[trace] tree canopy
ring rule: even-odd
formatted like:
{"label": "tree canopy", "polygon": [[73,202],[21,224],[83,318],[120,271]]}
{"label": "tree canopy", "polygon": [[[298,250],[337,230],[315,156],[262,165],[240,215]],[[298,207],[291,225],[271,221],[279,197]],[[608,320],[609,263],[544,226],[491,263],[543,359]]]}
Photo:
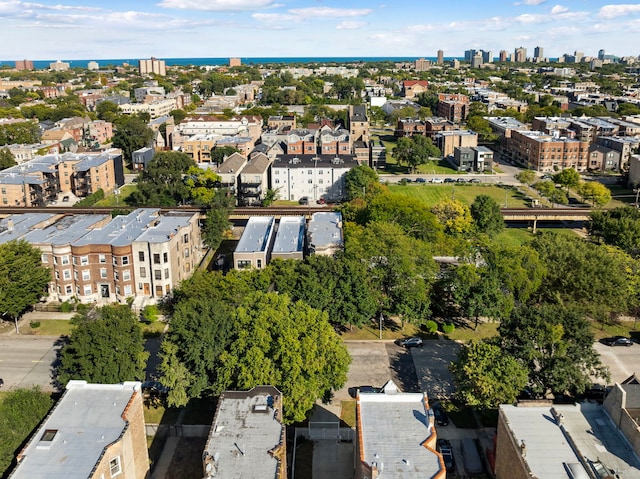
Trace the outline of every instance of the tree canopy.
{"label": "tree canopy", "polygon": [[471,215],[478,231],[492,237],[494,237],[504,229],[504,220],[500,208],[495,200],[491,197],[487,195],[478,195],[473,202],[470,209],[471,211]]}
{"label": "tree canopy", "polygon": [[110,305],[87,312],[80,313],[74,317],[73,321],[76,326],[71,335],[68,343],[61,351],[58,372],[58,381],[62,386],[72,379],[81,379],[93,383],[115,384],[125,381],[144,380],[148,354],[144,349],[142,330],[136,316],[127,305]]}
{"label": "tree canopy", "polygon": [[0,171],[16,165],[17,164],[13,155],[9,149],[5,147],[6,148],[0,148]]}
{"label": "tree canopy", "polygon": [[191,196],[190,188],[185,181],[184,178],[191,168],[196,166],[194,160],[188,155],[181,152],[170,151],[166,152],[157,152],[139,177],[137,188],[126,200],[131,204],[137,206],[175,206],[187,202]]}
{"label": "tree canopy", "polygon": [[640,210],[630,206],[626,206],[606,211],[602,210],[596,210],[591,213],[591,220],[587,227],[591,236],[608,244],[619,248],[636,258],[640,255]]}
{"label": "tree canopy", "polygon": [[112,143],[114,147],[121,148],[125,159],[129,161],[132,159],[132,153],[141,148],[150,146],[152,140],[154,135],[153,132],[142,119],[137,116],[128,116],[119,121],[116,126],[116,131],[114,134]]}

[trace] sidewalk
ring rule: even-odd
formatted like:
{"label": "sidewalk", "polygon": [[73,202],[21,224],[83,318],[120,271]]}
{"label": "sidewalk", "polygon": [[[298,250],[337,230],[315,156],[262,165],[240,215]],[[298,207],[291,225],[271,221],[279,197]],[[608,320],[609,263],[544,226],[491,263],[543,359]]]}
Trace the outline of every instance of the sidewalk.
{"label": "sidewalk", "polygon": [[[19,330],[22,331],[26,328],[28,328],[31,321],[53,320],[69,320],[77,313],[73,312],[68,313],[58,312],[46,312],[32,311],[24,314],[18,321]],[[18,336],[16,333],[15,327],[13,324],[11,328],[0,334],[3,336]]]}

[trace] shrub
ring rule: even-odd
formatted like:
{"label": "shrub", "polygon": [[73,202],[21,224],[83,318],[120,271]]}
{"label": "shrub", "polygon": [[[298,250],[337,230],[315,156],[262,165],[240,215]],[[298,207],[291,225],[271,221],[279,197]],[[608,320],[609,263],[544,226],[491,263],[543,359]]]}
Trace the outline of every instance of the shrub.
{"label": "shrub", "polygon": [[33,329],[39,328],[41,325],[42,324],[38,321],[31,321],[30,323],[30,327]]}
{"label": "shrub", "polygon": [[104,191],[101,189],[99,189],[94,193],[77,202],[74,206],[77,207],[87,207],[92,206],[100,200],[104,199],[105,195]]}
{"label": "shrub", "polygon": [[73,305],[67,301],[64,301],[60,306],[60,308],[61,312],[68,313],[73,311],[74,309],[74,305]]}
{"label": "shrub", "polygon": [[450,334],[454,331],[455,327],[454,324],[450,323],[444,323],[442,327],[444,333],[446,334]]}
{"label": "shrub", "polygon": [[151,323],[155,322],[158,318],[159,312],[158,307],[155,305],[148,305],[143,308],[142,315],[142,319],[147,322]]}
{"label": "shrub", "polygon": [[432,320],[427,320],[425,324],[425,328],[427,331],[427,332],[432,334],[437,332],[438,328],[438,326],[436,322]]}

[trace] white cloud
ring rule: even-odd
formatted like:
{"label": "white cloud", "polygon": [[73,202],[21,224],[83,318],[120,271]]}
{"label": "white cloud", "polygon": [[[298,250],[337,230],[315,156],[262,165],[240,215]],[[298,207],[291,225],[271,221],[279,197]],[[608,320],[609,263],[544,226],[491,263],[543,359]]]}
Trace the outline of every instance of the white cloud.
{"label": "white cloud", "polygon": [[559,5],[555,5],[551,10],[551,14],[554,15],[565,13],[569,11],[570,10],[566,7]]}
{"label": "white cloud", "polygon": [[619,4],[617,5],[606,5],[601,8],[598,14],[599,17],[607,19],[633,14],[640,13],[640,4]]}
{"label": "white cloud", "polygon": [[286,14],[268,13],[252,13],[252,18],[263,23],[270,24],[284,24],[288,23],[295,22],[300,18],[293,15]]}
{"label": "white cloud", "polygon": [[291,9],[287,11],[294,15],[298,15],[305,18],[334,18],[357,17],[369,15],[372,11],[371,9],[345,9],[326,7],[309,7],[307,8]]}
{"label": "white cloud", "polygon": [[274,6],[274,0],[164,0],[156,5],[158,6],[173,9],[190,10],[219,11],[243,11],[270,7]]}
{"label": "white cloud", "polygon": [[359,29],[366,25],[366,22],[358,21],[352,21],[346,20],[337,25],[336,29],[341,30],[354,30]]}
{"label": "white cloud", "polygon": [[517,6],[521,5],[536,6],[542,4],[546,2],[546,0],[525,0],[522,2],[517,2],[513,4]]}

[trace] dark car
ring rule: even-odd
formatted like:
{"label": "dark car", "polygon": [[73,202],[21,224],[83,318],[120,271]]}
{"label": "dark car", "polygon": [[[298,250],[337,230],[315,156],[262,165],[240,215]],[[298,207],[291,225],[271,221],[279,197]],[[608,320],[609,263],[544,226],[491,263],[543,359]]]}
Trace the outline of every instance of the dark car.
{"label": "dark car", "polygon": [[422,347],[423,343],[423,342],[422,338],[415,336],[414,337],[410,337],[401,339],[396,341],[396,345],[397,344],[406,348],[415,347]]}
{"label": "dark car", "polygon": [[457,178],[456,181],[458,183],[465,183],[468,181],[464,178]]}
{"label": "dark car", "polygon": [[480,183],[480,180],[477,178],[473,178],[468,181],[471,183]]}
{"label": "dark car", "polygon": [[444,181],[444,183],[455,183],[456,181],[455,179],[451,178],[445,178]]}
{"label": "dark car", "polygon": [[1,388],[4,384],[4,382],[2,378],[0,378],[0,386]]}
{"label": "dark car", "polygon": [[435,418],[436,424],[440,426],[446,426],[449,424],[449,420],[448,416],[440,404],[435,403],[432,408]]}
{"label": "dark car", "polygon": [[417,178],[416,180],[415,178],[415,183],[425,183],[428,181],[424,178]]}
{"label": "dark car", "polygon": [[633,343],[629,338],[621,336],[616,336],[614,337],[606,338],[602,340],[602,343],[609,346],[625,346],[629,347],[633,345]]}
{"label": "dark car", "polygon": [[301,197],[298,201],[300,205],[308,205],[309,203],[309,197],[305,196]]}
{"label": "dark car", "polygon": [[354,398],[357,398],[358,393],[363,394],[371,394],[380,393],[381,389],[373,386],[367,385],[363,385],[365,386],[353,387],[348,388],[349,395]]}
{"label": "dark car", "polygon": [[441,454],[444,462],[445,466],[447,472],[455,472],[455,458],[454,460],[451,444],[448,440],[444,439],[437,439],[437,448]]}

